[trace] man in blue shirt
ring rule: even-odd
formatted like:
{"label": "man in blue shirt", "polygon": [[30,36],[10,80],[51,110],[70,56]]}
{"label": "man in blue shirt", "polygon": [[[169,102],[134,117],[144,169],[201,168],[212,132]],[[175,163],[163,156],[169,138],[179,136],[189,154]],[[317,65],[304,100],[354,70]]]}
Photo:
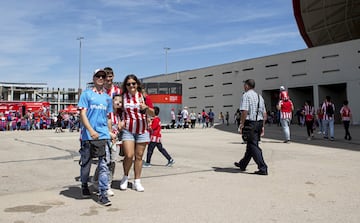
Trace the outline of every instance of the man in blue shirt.
{"label": "man in blue shirt", "polygon": [[99,182],[98,189],[99,187],[99,203],[105,206],[111,205],[111,203],[107,196],[108,182],[108,173],[107,158],[109,153],[108,142],[110,140],[111,120],[109,115],[112,111],[112,100],[103,87],[106,75],[105,70],[97,69],[94,73],[93,78],[94,88],[86,90],[82,93],[78,104],[78,108],[80,111],[80,117],[82,125],[81,130],[81,146],[80,153],[81,157],[80,159],[81,163],[80,176],[82,184],[82,195],[85,197],[90,197],[90,192],[88,187],[88,183],[91,165],[91,160],[95,157],[91,153],[92,146],[99,147],[99,151],[105,151],[105,155],[103,154],[98,156]]}

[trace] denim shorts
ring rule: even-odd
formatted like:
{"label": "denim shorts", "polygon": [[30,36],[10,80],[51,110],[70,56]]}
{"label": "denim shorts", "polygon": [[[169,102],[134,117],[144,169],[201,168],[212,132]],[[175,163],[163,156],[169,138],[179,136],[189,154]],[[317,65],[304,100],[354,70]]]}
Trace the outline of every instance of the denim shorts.
{"label": "denim shorts", "polygon": [[145,132],[144,134],[140,134],[132,133],[125,129],[122,130],[123,134],[122,137],[122,141],[135,141],[135,143],[148,143],[150,141],[150,137],[149,132]]}

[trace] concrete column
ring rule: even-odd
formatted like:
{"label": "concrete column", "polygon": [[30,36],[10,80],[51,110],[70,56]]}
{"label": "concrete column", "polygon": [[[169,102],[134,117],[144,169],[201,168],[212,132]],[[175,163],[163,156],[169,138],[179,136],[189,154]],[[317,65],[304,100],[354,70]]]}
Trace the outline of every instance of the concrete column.
{"label": "concrete column", "polygon": [[319,100],[320,102],[319,97],[319,92],[318,85],[316,84],[314,85],[313,86],[313,99],[314,107],[315,109],[319,108]]}

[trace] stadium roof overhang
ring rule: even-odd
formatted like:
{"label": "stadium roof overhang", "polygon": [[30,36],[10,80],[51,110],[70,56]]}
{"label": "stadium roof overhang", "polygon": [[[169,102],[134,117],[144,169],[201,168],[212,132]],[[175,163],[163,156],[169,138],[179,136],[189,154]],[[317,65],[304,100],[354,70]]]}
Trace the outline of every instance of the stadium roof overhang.
{"label": "stadium roof overhang", "polygon": [[360,0],[293,0],[293,4],[294,14],[301,34],[308,47],[312,47],[351,40],[360,38]]}

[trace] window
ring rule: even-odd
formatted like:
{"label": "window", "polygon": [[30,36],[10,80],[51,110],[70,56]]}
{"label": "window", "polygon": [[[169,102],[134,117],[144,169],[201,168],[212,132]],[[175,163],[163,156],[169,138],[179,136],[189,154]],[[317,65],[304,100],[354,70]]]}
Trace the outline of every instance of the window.
{"label": "window", "polygon": [[224,83],[221,85],[232,85],[232,82],[226,82],[228,83]]}
{"label": "window", "polygon": [[300,73],[298,74],[292,74],[293,77],[304,76],[308,75],[305,73]]}
{"label": "window", "polygon": [[214,95],[206,95],[205,98],[210,98],[214,97]]}
{"label": "window", "polygon": [[322,59],[331,58],[340,56],[337,54],[333,54],[335,55],[331,55],[323,56]]}
{"label": "window", "polygon": [[175,82],[180,82],[182,80],[180,79],[176,79]]}
{"label": "window", "polygon": [[221,73],[224,75],[227,74],[231,74],[232,72],[233,71],[229,71]]}
{"label": "window", "polygon": [[190,77],[187,79],[191,80],[192,79],[196,79],[198,77]]}
{"label": "window", "polygon": [[250,68],[246,68],[242,70],[244,71],[250,71],[255,69],[252,67]]}
{"label": "window", "polygon": [[305,59],[301,60],[292,61],[293,64],[298,63],[302,63],[308,61]]}
{"label": "window", "polygon": [[206,88],[215,86],[211,84],[212,85],[207,85],[203,86]]}
{"label": "window", "polygon": [[278,79],[280,77],[276,76],[272,76],[274,77],[269,77],[265,78],[265,80],[269,80]]}
{"label": "window", "polygon": [[228,94],[224,94],[221,96],[230,96],[234,95],[230,93]]}
{"label": "window", "polygon": [[264,66],[267,68],[271,67],[275,67],[279,65],[277,64],[273,64],[269,65]]}
{"label": "window", "polygon": [[169,92],[170,90],[170,94],[179,94],[179,91],[177,91],[177,87],[170,87]]}
{"label": "window", "polygon": [[223,105],[224,108],[229,107],[233,107],[233,105]]}
{"label": "window", "polygon": [[147,88],[147,90],[146,90],[148,94],[157,94],[158,93],[158,89],[156,88]]}
{"label": "window", "polygon": [[169,92],[168,93],[168,88],[166,87],[159,87],[159,94],[168,94]]}
{"label": "window", "polygon": [[190,96],[192,97],[189,97],[189,99],[196,99],[198,97],[194,96]]}
{"label": "window", "polygon": [[335,69],[331,70],[327,70],[321,72],[324,74],[329,73],[338,72],[341,70],[339,69]]}
{"label": "window", "polygon": [[192,89],[196,89],[198,87],[195,86],[187,88],[191,90]]}
{"label": "window", "polygon": [[212,105],[208,106],[205,106],[205,108],[214,108],[214,106],[210,106]]}
{"label": "window", "polygon": [[197,109],[197,107],[195,106],[190,106],[189,109]]}
{"label": "window", "polygon": [[210,77],[214,75],[212,74],[208,74],[203,77]]}

